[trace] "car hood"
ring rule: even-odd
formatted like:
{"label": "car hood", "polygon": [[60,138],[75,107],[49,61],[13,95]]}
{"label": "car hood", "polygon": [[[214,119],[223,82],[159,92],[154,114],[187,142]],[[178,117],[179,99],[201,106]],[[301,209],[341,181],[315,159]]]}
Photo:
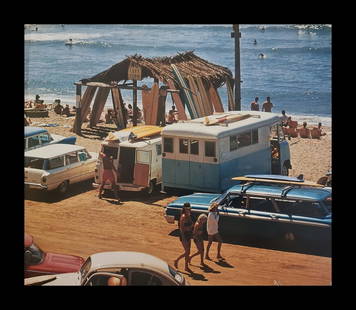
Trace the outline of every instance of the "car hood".
{"label": "car hood", "polygon": [[188,202],[192,205],[210,205],[213,199],[214,199],[220,196],[222,194],[202,193],[195,193],[193,194],[180,197],[168,205],[168,206],[173,205],[182,205],[186,202]]}
{"label": "car hood", "polygon": [[60,285],[67,286],[72,286],[70,285],[76,286],[80,286],[81,284],[81,280],[80,282],[81,277],[80,276],[80,272],[76,272],[74,273],[69,273],[59,274],[55,275],[55,279],[46,283],[43,284],[43,286],[62,286]]}
{"label": "car hood", "polygon": [[57,274],[64,273],[77,272],[80,268],[84,262],[83,258],[78,256],[62,254],[52,253],[47,253],[43,262],[39,265],[31,266],[33,267],[29,269],[34,269],[38,270],[42,272],[53,273]]}

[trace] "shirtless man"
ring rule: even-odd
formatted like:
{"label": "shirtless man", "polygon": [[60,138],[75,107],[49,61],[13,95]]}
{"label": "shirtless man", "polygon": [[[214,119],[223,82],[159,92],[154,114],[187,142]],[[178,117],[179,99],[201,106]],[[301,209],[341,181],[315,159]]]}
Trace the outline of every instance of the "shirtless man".
{"label": "shirtless man", "polygon": [[262,111],[269,112],[271,112],[273,105],[271,101],[270,102],[270,98],[269,96],[265,99],[267,100],[263,103],[262,110]]}
{"label": "shirtless man", "polygon": [[326,135],[326,133],[322,133],[321,130],[322,123],[318,123],[318,127],[313,127],[313,129],[311,131],[311,137],[314,139],[320,139],[320,138],[322,135]]}
{"label": "shirtless man", "polygon": [[307,124],[306,122],[303,122],[303,126],[300,130],[299,128],[299,134],[301,138],[310,138],[310,131],[307,127],[306,128]]}
{"label": "shirtless man", "polygon": [[258,97],[255,97],[255,102],[254,100],[251,104],[251,111],[259,111],[259,104],[257,103],[259,99]]}
{"label": "shirtless man", "polygon": [[113,191],[118,203],[120,203],[120,200],[118,196],[118,184],[117,186],[114,170],[115,172],[115,165],[114,167],[112,156],[108,157],[105,153],[101,152],[100,157],[102,158],[103,166],[104,169],[101,183],[99,189],[99,194],[98,196],[100,200],[102,197],[102,193],[104,189],[105,181],[109,180],[112,186]]}

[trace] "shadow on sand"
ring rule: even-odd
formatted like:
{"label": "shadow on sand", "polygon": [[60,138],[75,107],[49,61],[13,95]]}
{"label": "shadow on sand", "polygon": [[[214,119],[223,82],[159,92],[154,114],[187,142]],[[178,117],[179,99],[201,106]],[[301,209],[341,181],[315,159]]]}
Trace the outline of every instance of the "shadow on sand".
{"label": "shadow on sand", "polygon": [[[220,233],[222,237],[224,243],[232,244],[251,247],[261,248],[275,250],[289,252],[293,252],[312,255],[331,257],[331,246],[323,246],[323,245],[310,242],[309,243],[300,241],[276,240],[240,237],[228,235],[226,234]],[[178,228],[170,232],[169,235],[172,236],[179,237],[180,233]],[[224,262],[220,260],[218,264],[224,267],[229,267],[227,266],[223,266]],[[207,236],[203,239],[207,242]]]}

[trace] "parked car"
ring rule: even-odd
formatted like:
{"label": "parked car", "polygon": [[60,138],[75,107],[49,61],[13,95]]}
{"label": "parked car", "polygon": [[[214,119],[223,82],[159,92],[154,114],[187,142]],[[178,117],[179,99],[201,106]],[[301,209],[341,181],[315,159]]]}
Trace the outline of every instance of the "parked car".
{"label": "parked car", "polygon": [[56,143],[72,144],[76,144],[76,136],[66,137],[54,134],[50,134],[47,130],[39,127],[25,126],[24,129],[24,147],[25,151],[44,146],[45,145]]}
{"label": "parked car", "polygon": [[69,184],[91,179],[93,179],[96,162],[98,154],[94,152],[88,152],[85,147],[67,144],[52,144],[25,152],[25,186],[31,189],[38,189],[50,191],[56,189],[60,192],[63,193],[67,192]]}
{"label": "parked car", "polygon": [[64,254],[50,253],[43,251],[39,246],[34,243],[33,237],[29,234],[25,233],[24,236],[24,244],[25,274],[25,278],[62,273],[76,272],[79,271],[84,261],[82,257],[71,255]]}
{"label": "parked car", "polygon": [[61,285],[84,286],[105,286],[109,277],[125,277],[129,286],[146,286],[150,285],[163,286],[174,286],[189,285],[183,275],[170,266],[164,261],[154,256],[145,253],[135,252],[118,252],[107,252],[97,253],[89,256],[78,272],[57,275],[52,277],[41,277],[33,278],[29,281],[25,281],[25,285]]}
{"label": "parked car", "polygon": [[305,240],[330,245],[331,241],[332,212],[331,207],[331,196],[332,192],[330,187],[323,187],[318,184],[301,180],[297,178],[274,175],[255,175],[242,177],[240,183],[232,187],[222,194],[202,193],[195,193],[191,195],[183,196],[168,204],[165,209],[165,217],[168,223],[174,223],[179,217],[183,204],[188,201],[191,205],[191,211],[194,219],[202,213],[208,213],[208,207],[213,202],[217,202],[220,216],[219,223],[219,230],[224,233],[240,236],[266,238],[284,238],[290,240]]}

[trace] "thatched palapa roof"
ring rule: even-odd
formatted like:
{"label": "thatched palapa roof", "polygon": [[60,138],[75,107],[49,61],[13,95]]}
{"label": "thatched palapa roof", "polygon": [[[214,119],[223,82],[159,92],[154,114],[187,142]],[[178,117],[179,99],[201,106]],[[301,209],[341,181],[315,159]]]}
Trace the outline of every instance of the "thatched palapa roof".
{"label": "thatched palapa roof", "polygon": [[108,69],[87,79],[80,80],[85,83],[90,82],[100,82],[105,83],[118,82],[124,80],[128,80],[128,69],[131,62],[140,66],[142,73],[142,79],[148,77],[159,79],[164,82],[168,79],[176,80],[175,76],[172,69],[171,64],[175,65],[183,76],[184,77],[188,76],[199,77],[213,84],[215,88],[221,87],[225,83],[227,79],[233,80],[232,72],[228,68],[211,63],[195,55],[191,50],[172,57],[165,57],[145,58],[137,54],[128,57],[124,60],[112,66]]}

